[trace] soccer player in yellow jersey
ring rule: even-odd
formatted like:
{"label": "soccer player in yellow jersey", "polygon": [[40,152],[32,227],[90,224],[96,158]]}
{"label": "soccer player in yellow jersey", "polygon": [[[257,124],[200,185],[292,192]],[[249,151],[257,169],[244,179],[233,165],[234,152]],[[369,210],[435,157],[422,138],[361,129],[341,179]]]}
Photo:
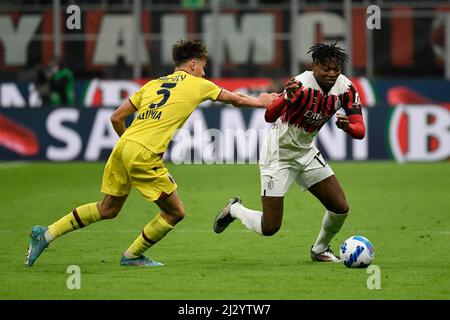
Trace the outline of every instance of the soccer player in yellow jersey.
{"label": "soccer player in yellow jersey", "polygon": [[[149,267],[162,265],[161,263],[150,259],[143,255],[144,251],[158,242],[184,218],[185,212],[183,204],[176,190],[177,185],[162,162],[162,157],[177,129],[181,127],[199,104],[206,100],[220,101],[239,107],[251,107],[264,108],[277,98],[277,94],[261,93],[257,99],[241,93],[234,93],[221,88],[204,78],[207,53],[205,46],[199,41],[185,41],[181,40],[174,45],[172,54],[175,65],[174,73],[149,81],[120,106],[110,117],[114,129],[120,137],[105,166],[101,191],[105,194],[102,202],[94,202],[80,206],[57,221],[47,227],[36,226],[32,228],[30,241],[25,263],[31,267],[43,251],[53,240],[67,233],[104,219],[112,219],[118,215],[130,192],[132,186],[136,187],[146,200],[156,203],[160,211],[143,229],[141,233],[124,253],[120,260],[120,264],[126,266],[140,266]],[[131,125],[126,129],[124,121],[136,111],[137,115]]]}

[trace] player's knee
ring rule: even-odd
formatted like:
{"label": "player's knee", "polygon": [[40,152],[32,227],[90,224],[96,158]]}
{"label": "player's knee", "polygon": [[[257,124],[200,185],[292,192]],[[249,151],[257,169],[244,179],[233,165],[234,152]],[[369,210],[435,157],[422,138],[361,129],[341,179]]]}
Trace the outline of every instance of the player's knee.
{"label": "player's knee", "polygon": [[172,216],[176,222],[179,222],[184,219],[185,215],[185,210],[183,206],[181,205],[174,208],[174,209],[171,213]]}
{"label": "player's knee", "polygon": [[274,225],[264,226],[263,224],[262,229],[262,234],[265,236],[271,236],[278,232],[280,228],[280,225]]}
{"label": "player's knee", "polygon": [[178,222],[179,222],[185,218],[185,213],[184,211],[180,211],[179,213],[178,211],[175,217]]}
{"label": "player's knee", "polygon": [[350,209],[348,203],[344,201],[345,202],[338,204],[340,205],[334,206],[334,207],[331,211],[337,214],[346,214],[348,213]]}
{"label": "player's knee", "polygon": [[100,209],[100,214],[103,220],[104,219],[112,219],[118,216],[119,212],[120,212],[120,208],[114,207],[106,207],[102,206]]}

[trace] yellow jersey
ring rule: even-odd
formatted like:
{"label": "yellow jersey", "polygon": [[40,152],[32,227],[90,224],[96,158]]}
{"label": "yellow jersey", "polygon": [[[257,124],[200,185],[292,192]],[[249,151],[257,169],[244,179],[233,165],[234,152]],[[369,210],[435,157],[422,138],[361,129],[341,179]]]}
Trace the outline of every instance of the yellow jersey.
{"label": "yellow jersey", "polygon": [[133,122],[125,131],[121,138],[138,142],[151,151],[156,154],[164,153],[177,129],[181,128],[196,107],[202,102],[209,99],[215,101],[221,92],[221,88],[210,81],[202,78],[194,76],[184,71],[177,71],[172,74],[150,81],[143,86],[130,97],[130,101],[137,108],[137,115]]}

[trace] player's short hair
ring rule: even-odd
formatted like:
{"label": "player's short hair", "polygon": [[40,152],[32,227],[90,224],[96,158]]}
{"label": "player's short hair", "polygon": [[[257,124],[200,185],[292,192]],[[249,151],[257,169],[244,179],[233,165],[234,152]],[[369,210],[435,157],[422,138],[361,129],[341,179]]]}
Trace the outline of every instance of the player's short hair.
{"label": "player's short hair", "polygon": [[310,48],[307,53],[312,53],[313,62],[318,62],[323,64],[328,62],[331,59],[336,59],[336,61],[342,65],[342,64],[350,59],[344,50],[336,45],[336,41],[334,44],[327,44],[319,43],[311,47]]}
{"label": "player's short hair", "polygon": [[172,50],[172,57],[174,62],[176,66],[178,66],[191,59],[200,59],[202,60],[207,58],[208,54],[206,47],[203,42],[198,40],[190,41],[179,40],[173,45]]}

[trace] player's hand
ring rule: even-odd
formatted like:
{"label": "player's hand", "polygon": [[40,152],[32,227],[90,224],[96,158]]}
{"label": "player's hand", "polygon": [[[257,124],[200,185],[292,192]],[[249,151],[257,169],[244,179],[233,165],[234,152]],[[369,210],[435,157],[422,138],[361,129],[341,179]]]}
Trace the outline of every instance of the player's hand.
{"label": "player's hand", "polygon": [[297,91],[300,87],[300,84],[294,79],[296,78],[292,78],[285,83],[285,92],[284,99],[288,101],[290,101],[294,96]]}
{"label": "player's hand", "polygon": [[337,118],[335,124],[336,122],[336,126],[344,131],[347,131],[349,126],[349,120],[347,116],[339,113],[337,113],[336,116]]}
{"label": "player's hand", "polygon": [[261,103],[262,104],[263,104],[266,109],[268,105],[269,105],[280,96],[279,95],[278,93],[266,93],[264,92],[259,94],[258,98]]}

